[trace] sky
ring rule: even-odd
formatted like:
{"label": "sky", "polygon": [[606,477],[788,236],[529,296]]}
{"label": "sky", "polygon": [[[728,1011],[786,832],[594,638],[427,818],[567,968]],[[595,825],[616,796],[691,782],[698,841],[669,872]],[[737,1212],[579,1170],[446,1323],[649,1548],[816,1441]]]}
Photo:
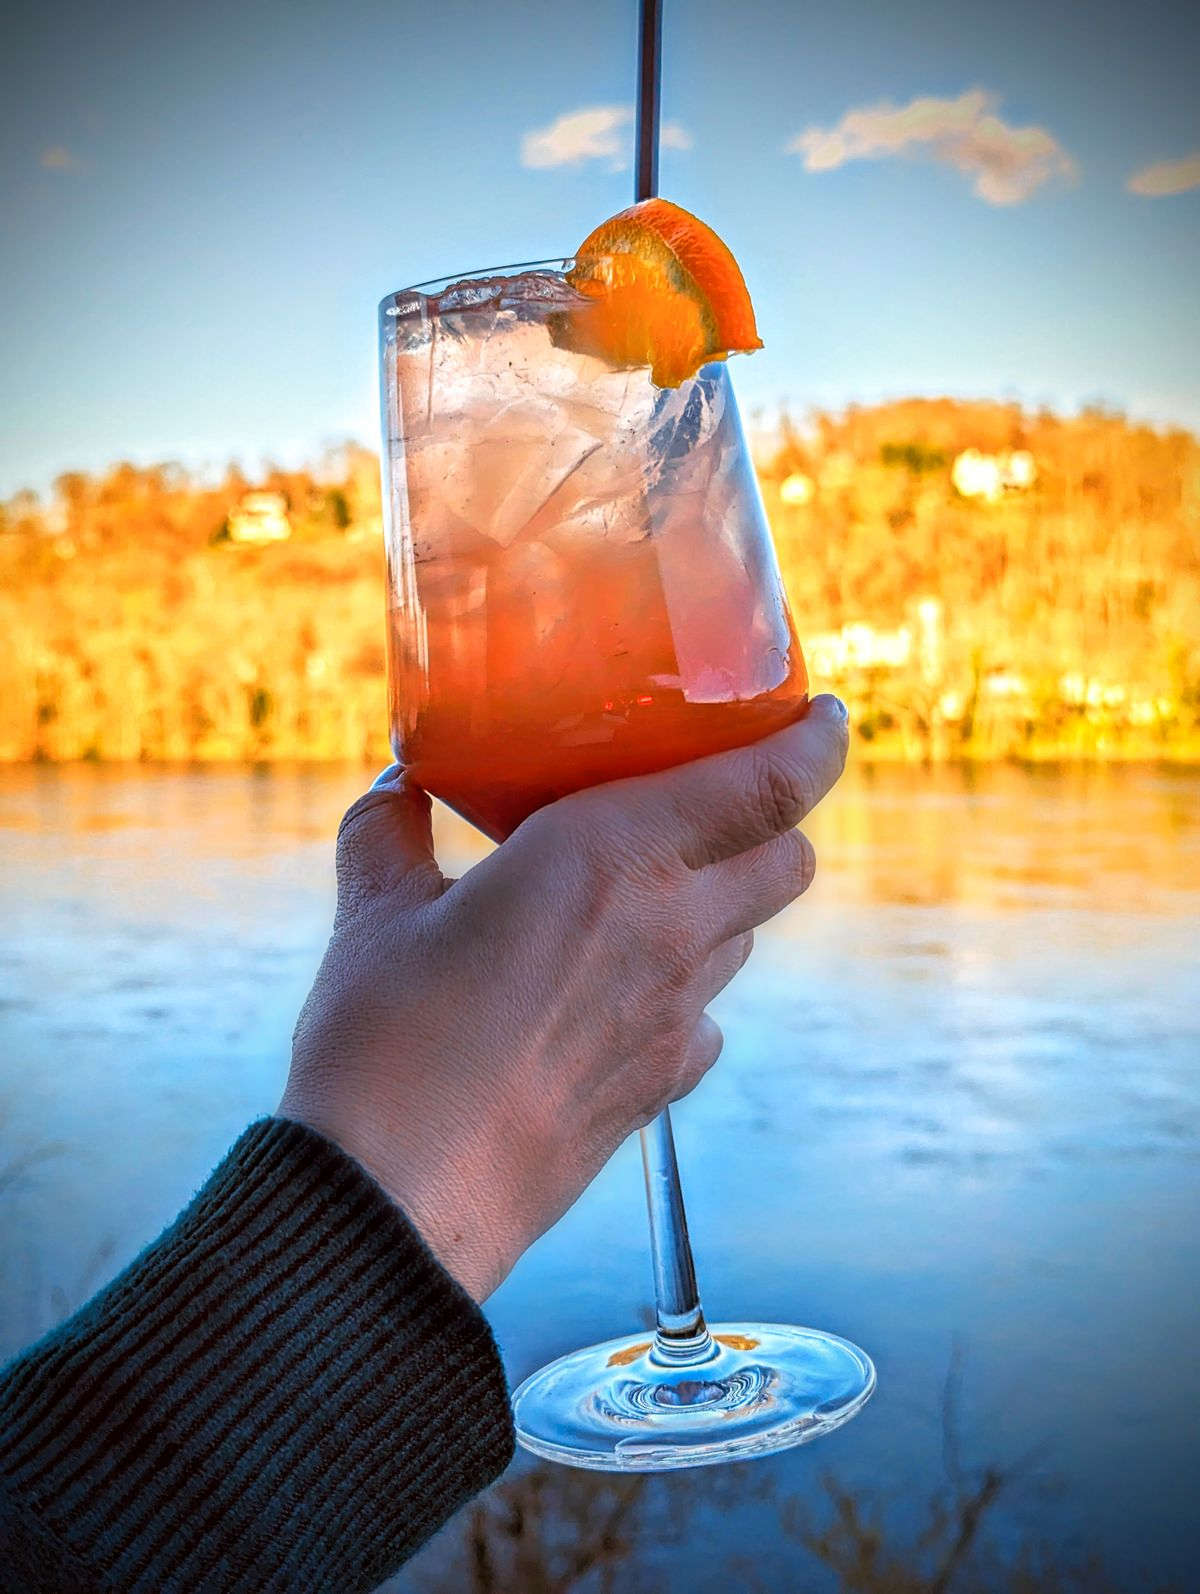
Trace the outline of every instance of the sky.
{"label": "sky", "polygon": [[[636,0],[444,0],[285,0],[78,4],[47,0],[10,10],[0,64],[0,347],[0,497],[123,458],[216,470],[228,461],[300,463],[345,437],[377,441],[376,302],[396,287],[461,270],[568,254],[599,221],[630,202]],[[1099,401],[1156,422],[1200,426],[1200,8],[1179,2],[996,0],[664,0],[662,192],[708,220],[733,248],[750,287],[766,349],[733,366],[744,408],[769,422],[778,412],[915,394],[1003,397],[1070,410]]]}

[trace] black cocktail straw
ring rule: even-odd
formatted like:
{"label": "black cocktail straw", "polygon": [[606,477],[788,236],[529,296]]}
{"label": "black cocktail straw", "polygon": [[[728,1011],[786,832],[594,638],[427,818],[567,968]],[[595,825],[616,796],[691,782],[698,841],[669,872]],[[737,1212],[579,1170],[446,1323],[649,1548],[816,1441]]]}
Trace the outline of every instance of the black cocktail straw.
{"label": "black cocktail straw", "polygon": [[[662,1368],[705,1364],[715,1354],[698,1291],[669,1113],[666,1107],[640,1134],[650,1228],[651,1254],[655,1285],[657,1329],[652,1357]],[[643,200],[657,195],[662,29],[661,0],[641,0],[638,76],[636,200]]]}
{"label": "black cocktail straw", "polygon": [[657,195],[658,185],[662,19],[661,0],[641,0],[638,66],[638,89],[636,131],[637,159],[635,198],[640,200]]}

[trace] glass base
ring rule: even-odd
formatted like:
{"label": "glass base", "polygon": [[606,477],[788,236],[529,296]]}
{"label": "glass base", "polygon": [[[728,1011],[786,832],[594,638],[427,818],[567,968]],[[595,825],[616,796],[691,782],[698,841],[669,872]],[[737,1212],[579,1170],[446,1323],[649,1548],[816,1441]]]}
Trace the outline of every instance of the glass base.
{"label": "glass base", "polygon": [[850,1420],[875,1389],[875,1367],[863,1351],[839,1337],[809,1328],[732,1322],[711,1327],[710,1338],[677,1349],[646,1334],[617,1339],[561,1357],[524,1381],[512,1397],[518,1443],[534,1454],[568,1465],[602,1471],[662,1471],[767,1455],[809,1442]]}

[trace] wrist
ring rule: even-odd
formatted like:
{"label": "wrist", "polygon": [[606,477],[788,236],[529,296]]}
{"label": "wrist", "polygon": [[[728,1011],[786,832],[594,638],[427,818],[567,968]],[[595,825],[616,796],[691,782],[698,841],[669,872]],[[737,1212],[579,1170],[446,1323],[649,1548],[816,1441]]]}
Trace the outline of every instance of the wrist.
{"label": "wrist", "polygon": [[492,1182],[470,1170],[430,1157],[428,1143],[419,1152],[404,1145],[406,1137],[377,1116],[341,1113],[300,1101],[288,1087],[276,1116],[300,1123],[323,1136],[354,1161],[405,1215],[438,1262],[477,1303],[484,1301],[505,1278],[525,1247],[502,1217],[507,1206]]}

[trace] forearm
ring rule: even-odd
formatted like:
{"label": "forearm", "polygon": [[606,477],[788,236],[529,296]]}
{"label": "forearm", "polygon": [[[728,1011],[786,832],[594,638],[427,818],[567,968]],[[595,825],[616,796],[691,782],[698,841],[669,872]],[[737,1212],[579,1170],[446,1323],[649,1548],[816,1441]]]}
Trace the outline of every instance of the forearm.
{"label": "forearm", "polygon": [[[125,1594],[220,1589],[225,1594],[267,1590],[347,1593],[374,1588],[510,1460],[513,1437],[502,1368],[484,1318],[380,1189],[357,1165],[310,1131],[289,1122],[265,1121],[249,1129],[189,1208],[107,1290],[8,1369],[0,1383],[0,1477],[18,1551],[0,1550],[1,1583],[12,1591],[110,1589]],[[19,1552],[25,1565],[9,1568],[2,1558]]]}

